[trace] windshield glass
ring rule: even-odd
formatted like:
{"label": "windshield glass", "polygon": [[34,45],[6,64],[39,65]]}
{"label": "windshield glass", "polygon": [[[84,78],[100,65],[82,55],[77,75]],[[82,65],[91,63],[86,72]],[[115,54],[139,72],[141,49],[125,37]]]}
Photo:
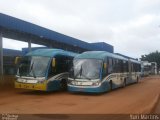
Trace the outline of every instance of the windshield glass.
{"label": "windshield glass", "polygon": [[48,57],[34,56],[30,57],[32,56],[27,56],[23,57],[20,63],[19,68],[17,74],[17,75],[21,76],[32,77],[44,77],[46,73],[47,68],[50,58]]}
{"label": "windshield glass", "polygon": [[77,79],[75,78],[80,79],[90,79],[88,80],[93,79],[97,79],[101,76],[99,76],[101,70],[102,60],[92,59],[76,59],[76,61],[75,59],[73,63],[74,65],[74,78]]}

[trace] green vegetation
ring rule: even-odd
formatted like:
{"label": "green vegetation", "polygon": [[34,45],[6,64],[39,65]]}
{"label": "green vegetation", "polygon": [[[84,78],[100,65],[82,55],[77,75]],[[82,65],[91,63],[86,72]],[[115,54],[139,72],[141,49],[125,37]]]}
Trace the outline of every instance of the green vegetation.
{"label": "green vegetation", "polygon": [[142,55],[141,58],[142,61],[157,62],[157,66],[159,70],[160,66],[160,52],[157,51],[150,53],[147,55]]}

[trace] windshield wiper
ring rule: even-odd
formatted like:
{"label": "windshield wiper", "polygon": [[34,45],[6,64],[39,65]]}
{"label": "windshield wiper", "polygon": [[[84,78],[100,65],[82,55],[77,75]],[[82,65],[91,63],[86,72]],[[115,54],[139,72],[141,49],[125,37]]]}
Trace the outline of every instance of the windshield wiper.
{"label": "windshield wiper", "polygon": [[34,62],[33,62],[30,69],[29,73],[32,71],[34,78],[36,78],[35,72],[33,68]]}
{"label": "windshield wiper", "polygon": [[79,72],[81,78],[82,74],[82,66],[81,64],[80,74]]}
{"label": "windshield wiper", "polygon": [[89,80],[92,80],[90,78],[82,74],[83,73],[82,64],[81,67],[79,74],[80,74],[80,78],[82,76]]}
{"label": "windshield wiper", "polygon": [[18,68],[18,72],[20,77],[22,76],[20,70],[23,65],[24,64],[20,64]]}
{"label": "windshield wiper", "polygon": [[91,80],[91,78],[87,77],[88,76],[83,75],[86,79]]}
{"label": "windshield wiper", "polygon": [[79,74],[81,79],[82,77],[82,76],[87,79],[90,80],[92,79],[82,74],[83,73],[83,69],[81,64],[81,67],[77,74],[74,76],[74,81],[75,79]]}
{"label": "windshield wiper", "polygon": [[74,81],[75,79],[79,74],[81,78],[82,72],[82,64],[81,67],[79,71],[78,71],[76,75],[74,75]]}

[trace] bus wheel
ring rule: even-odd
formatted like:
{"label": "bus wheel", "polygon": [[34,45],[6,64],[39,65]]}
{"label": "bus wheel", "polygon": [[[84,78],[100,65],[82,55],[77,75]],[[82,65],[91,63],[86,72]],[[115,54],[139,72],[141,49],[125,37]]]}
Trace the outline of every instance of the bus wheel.
{"label": "bus wheel", "polygon": [[112,84],[112,80],[110,80],[109,84],[110,82],[110,90],[114,89],[113,88]]}
{"label": "bus wheel", "polygon": [[139,78],[137,76],[137,84],[139,82]]}
{"label": "bus wheel", "polygon": [[123,86],[121,87],[125,87],[126,85],[126,77],[123,82]]}
{"label": "bus wheel", "polygon": [[63,79],[62,79],[60,83],[60,86],[61,90],[66,90],[67,88],[67,80]]}

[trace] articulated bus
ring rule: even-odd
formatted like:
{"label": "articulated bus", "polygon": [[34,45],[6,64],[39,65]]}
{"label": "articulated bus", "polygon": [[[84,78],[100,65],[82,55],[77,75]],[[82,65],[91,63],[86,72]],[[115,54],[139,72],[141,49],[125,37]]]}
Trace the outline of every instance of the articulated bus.
{"label": "articulated bus", "polygon": [[90,52],[85,52],[76,56],[73,61],[73,67],[70,71],[70,75],[68,79],[68,90],[71,92],[84,92],[99,93],[109,91],[116,88],[121,87],[123,87],[129,84],[138,82],[140,78],[140,72],[141,68],[140,64],[141,63],[136,60],[124,58],[124,57],[114,54],[103,51],[88,51]]}
{"label": "articulated bus", "polygon": [[155,62],[151,62],[151,73],[152,75],[156,75],[157,73],[157,63]]}
{"label": "articulated bus", "polygon": [[141,61],[141,76],[144,77],[149,76],[151,73],[151,63],[150,63],[147,61]]}
{"label": "articulated bus", "polygon": [[[51,91],[58,90],[62,88],[64,89],[67,88],[67,81],[69,73],[69,70],[73,64],[73,59],[76,54],[77,56],[77,54],[70,52],[58,49],[37,49],[37,50],[30,52],[23,57],[19,60],[15,60],[15,63],[17,63],[19,67],[18,68],[17,74],[16,76],[17,78],[15,82],[15,88],[19,88],[35,90],[46,91]],[[21,62],[16,62],[19,61]]]}

